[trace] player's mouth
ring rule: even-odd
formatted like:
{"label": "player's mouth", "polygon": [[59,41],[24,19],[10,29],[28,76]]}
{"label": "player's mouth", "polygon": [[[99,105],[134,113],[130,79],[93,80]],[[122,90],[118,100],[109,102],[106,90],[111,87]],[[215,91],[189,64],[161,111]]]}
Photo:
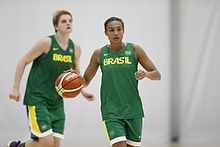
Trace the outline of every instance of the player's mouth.
{"label": "player's mouth", "polygon": [[113,41],[114,40],[116,41],[120,39],[120,37],[113,37]]}

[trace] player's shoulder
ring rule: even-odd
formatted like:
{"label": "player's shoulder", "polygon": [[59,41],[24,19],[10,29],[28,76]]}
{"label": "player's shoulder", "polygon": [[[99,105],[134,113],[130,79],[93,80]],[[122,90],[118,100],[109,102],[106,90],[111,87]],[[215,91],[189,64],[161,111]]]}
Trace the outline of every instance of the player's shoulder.
{"label": "player's shoulder", "polygon": [[140,45],[133,43],[133,46],[135,50],[138,49],[142,49]]}
{"label": "player's shoulder", "polygon": [[137,44],[133,44],[134,50],[136,53],[143,52],[144,50],[141,46]]}
{"label": "player's shoulder", "polygon": [[80,52],[81,52],[81,48],[79,44],[78,43],[74,43],[74,50]]}
{"label": "player's shoulder", "polygon": [[75,57],[80,57],[81,55],[81,51],[82,53],[80,45],[78,43],[74,43],[74,47]]}
{"label": "player's shoulder", "polygon": [[101,53],[101,48],[98,48],[94,50],[93,54],[98,55],[102,54]]}
{"label": "player's shoulder", "polygon": [[38,50],[40,51],[41,50],[42,53],[48,53],[49,52],[52,41],[50,37],[44,37],[40,39],[39,39],[35,45],[34,48],[40,49]]}
{"label": "player's shoulder", "polygon": [[52,41],[50,37],[47,36],[42,38],[38,41],[38,43],[46,46],[50,46]]}

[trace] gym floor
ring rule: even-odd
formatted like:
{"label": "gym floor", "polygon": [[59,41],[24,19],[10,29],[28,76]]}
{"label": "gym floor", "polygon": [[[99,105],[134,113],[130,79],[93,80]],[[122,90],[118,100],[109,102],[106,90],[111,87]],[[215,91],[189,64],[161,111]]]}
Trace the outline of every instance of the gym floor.
{"label": "gym floor", "polygon": [[[220,143],[216,144],[218,143],[190,143],[192,144],[186,143],[169,143],[165,144],[143,144],[142,147],[220,147]],[[63,144],[62,147],[110,147],[110,145],[102,146],[104,145],[96,144],[83,144],[85,145],[81,144],[82,145],[78,144],[73,144],[71,145]]]}
{"label": "gym floor", "polygon": [[[220,147],[220,143],[167,143],[161,144],[161,143],[159,144],[143,144],[142,147]],[[110,145],[106,144],[105,145],[101,144],[68,144],[62,143],[61,147],[110,147]],[[1,141],[0,143],[0,147],[6,147],[7,145],[2,143]]]}

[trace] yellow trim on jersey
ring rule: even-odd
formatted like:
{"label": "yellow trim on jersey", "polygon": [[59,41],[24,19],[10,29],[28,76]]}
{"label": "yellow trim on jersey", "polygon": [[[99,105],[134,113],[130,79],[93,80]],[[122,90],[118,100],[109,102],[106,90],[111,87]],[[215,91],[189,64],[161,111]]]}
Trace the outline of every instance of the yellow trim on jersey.
{"label": "yellow trim on jersey", "polygon": [[36,110],[35,112],[36,107],[34,106],[29,106],[29,110],[30,116],[29,116],[31,120],[31,126],[33,130],[39,133],[41,133],[40,129],[39,128],[36,115]]}
{"label": "yellow trim on jersey", "polygon": [[103,121],[103,123],[104,129],[108,138],[109,141],[110,139],[107,128],[105,121]]}

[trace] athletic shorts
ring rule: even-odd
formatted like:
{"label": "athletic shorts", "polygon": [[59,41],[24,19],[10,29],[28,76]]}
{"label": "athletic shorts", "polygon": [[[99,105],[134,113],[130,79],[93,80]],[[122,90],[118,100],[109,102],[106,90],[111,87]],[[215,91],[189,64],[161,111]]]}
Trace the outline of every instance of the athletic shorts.
{"label": "athletic shorts", "polygon": [[111,146],[116,143],[122,141],[126,141],[127,143],[128,144],[132,146],[141,146],[142,129],[144,121],[144,118],[139,118],[141,119],[111,119],[105,120],[103,121],[104,127],[105,130],[111,145]]}
{"label": "athletic shorts", "polygon": [[64,137],[64,130],[65,118],[64,107],[52,108],[48,108],[43,104],[38,104],[34,106],[27,106],[27,111],[29,123],[31,134],[31,138],[33,139],[37,139],[40,137],[44,137],[51,134],[55,137],[63,139]]}

